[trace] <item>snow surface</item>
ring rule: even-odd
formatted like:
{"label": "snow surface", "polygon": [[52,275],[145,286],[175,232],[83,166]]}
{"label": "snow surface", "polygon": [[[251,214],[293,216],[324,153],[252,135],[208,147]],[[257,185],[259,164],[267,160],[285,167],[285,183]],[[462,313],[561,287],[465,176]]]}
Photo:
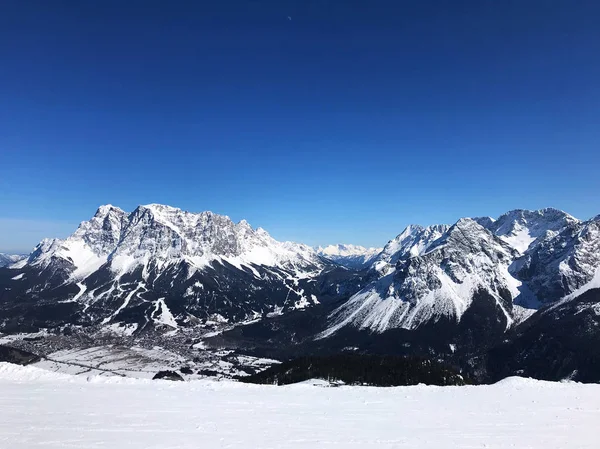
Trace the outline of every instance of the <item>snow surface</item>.
{"label": "snow surface", "polygon": [[349,244],[338,244],[334,245],[329,245],[325,247],[317,247],[316,250],[318,254],[343,266],[351,268],[361,268],[370,265],[375,258],[379,255],[383,248],[374,248],[376,247],[367,248],[362,246]]}
{"label": "snow surface", "polygon": [[548,208],[535,211],[531,211],[519,209],[508,212],[488,223],[485,227],[514,248],[521,254],[525,253],[539,239],[547,235],[548,232],[552,233],[556,233],[565,228],[568,224],[579,223],[579,220],[564,212],[553,208]]}
{"label": "snow surface", "polygon": [[186,382],[153,381],[140,379],[77,377],[47,372],[39,369],[0,363],[0,404],[3,410],[0,425],[0,447],[28,449],[101,448],[180,449],[215,448],[400,448],[597,448],[597,426],[600,421],[600,386],[571,383],[553,383],[511,377],[493,386],[441,387],[420,386],[391,388],[347,387],[327,388],[325,383],[315,381],[284,387],[247,385],[233,382],[200,381]]}
{"label": "snow surface", "polygon": [[586,284],[566,297],[569,299],[575,298],[580,295],[592,289],[600,288],[600,266],[596,270],[594,275],[591,281]]}
{"label": "snow surface", "polygon": [[159,298],[155,303],[155,308],[152,313],[152,317],[156,323],[165,325],[176,329],[178,326],[176,321],[170,310],[166,304],[163,298]]}
{"label": "snow surface", "polygon": [[330,256],[366,256],[364,255],[372,256],[377,254],[381,252],[382,248],[373,248],[375,247],[367,248],[362,246],[349,244],[337,244],[335,245],[329,245],[325,247],[318,247],[317,249],[318,253],[323,255]]}
{"label": "snow surface", "polygon": [[18,255],[12,254],[0,253],[0,267],[10,266],[23,260],[28,256],[25,255]]}
{"label": "snow surface", "polygon": [[106,346],[96,346],[88,348],[81,348],[61,350],[50,354],[40,361],[28,367],[39,368],[56,373],[74,375],[121,376],[151,379],[159,370],[175,370],[186,364],[186,358],[160,347],[152,349],[147,349],[135,346],[131,348]]}
{"label": "snow surface", "polygon": [[535,241],[537,237],[531,236],[529,229],[525,228],[517,228],[511,235],[503,236],[498,236],[510,245],[519,251],[520,254],[524,253],[531,245]]}

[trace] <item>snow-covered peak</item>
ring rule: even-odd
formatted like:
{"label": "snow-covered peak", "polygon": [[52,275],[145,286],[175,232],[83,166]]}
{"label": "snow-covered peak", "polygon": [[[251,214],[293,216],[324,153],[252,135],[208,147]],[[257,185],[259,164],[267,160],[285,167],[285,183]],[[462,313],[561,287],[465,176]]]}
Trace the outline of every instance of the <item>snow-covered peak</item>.
{"label": "snow-covered peak", "polygon": [[478,223],[485,228],[490,228],[496,220],[491,217],[487,216],[482,216],[484,217],[473,217],[472,219]]}
{"label": "snow-covered peak", "polygon": [[572,222],[559,232],[552,233],[546,236],[533,246],[513,265],[512,270],[516,276],[527,282],[540,300],[544,302],[551,302],[568,295],[572,297],[582,293],[596,284],[589,284],[596,276],[600,268],[600,218],[582,222],[576,221]]}
{"label": "snow-covered peak", "polygon": [[518,209],[505,213],[487,227],[492,232],[511,245],[521,253],[527,251],[535,241],[542,237],[546,236],[548,232],[558,232],[563,229],[569,224],[578,222],[580,221],[565,212],[552,208],[546,208],[534,211]]}
{"label": "snow-covered peak", "polygon": [[51,258],[60,248],[63,243],[63,240],[55,238],[44,238],[32,251],[26,258],[14,264],[11,268],[21,268],[26,265],[40,265],[44,266],[50,262]]}
{"label": "snow-covered peak", "polygon": [[338,244],[334,245],[329,245],[325,247],[318,247],[319,254],[326,256],[352,256],[371,255],[375,254],[381,250],[381,248],[373,248],[375,247],[367,248],[359,245],[345,244]]}
{"label": "snow-covered peak", "polygon": [[[239,227],[248,229],[252,229],[251,225],[244,219],[243,219],[239,221],[238,224]],[[257,230],[258,232],[258,229]]]}
{"label": "snow-covered peak", "polygon": [[346,325],[350,325],[379,332],[398,327],[413,329],[428,321],[443,319],[459,321],[477,298],[493,299],[496,304],[489,312],[495,314],[499,311],[505,318],[501,320],[508,326],[527,318],[543,302],[555,301],[568,294],[574,295],[600,284],[600,220],[592,220],[583,223],[566,213],[556,209],[549,208],[536,211],[514,210],[502,215],[496,220],[486,217],[460,219],[452,226],[436,226],[425,228],[415,225],[407,227],[402,233],[388,243],[373,265],[377,277],[331,315],[330,327],[322,336],[330,335]]}
{"label": "snow-covered peak", "polygon": [[19,262],[27,257],[28,256],[22,255],[0,253],[0,267],[3,267],[12,265]]}
{"label": "snow-covered peak", "polygon": [[373,266],[378,277],[331,314],[330,326],[321,336],[328,336],[348,325],[379,332],[395,328],[414,329],[429,321],[449,320],[459,322],[477,296],[483,292],[495,301],[497,309],[504,315],[503,326],[509,326],[513,321],[510,300],[519,294],[518,288],[520,284],[509,275],[508,268],[518,254],[511,246],[493,234],[475,219],[463,218],[451,226],[441,225],[425,227],[412,225],[387,244]]}
{"label": "snow-covered peak", "polygon": [[438,239],[448,230],[449,226],[445,225],[436,225],[425,227],[418,225],[409,225],[396,237],[388,242],[373,263],[374,268],[378,271],[386,271],[384,267],[389,267],[395,265],[398,260],[409,257],[414,257],[424,253],[429,247],[434,242]]}
{"label": "snow-covered peak", "polygon": [[64,241],[43,241],[30,256],[29,263],[44,266],[54,258],[64,261],[70,268],[70,277],[81,280],[106,264],[115,272],[122,274],[141,266],[146,270],[149,265],[163,267],[184,262],[197,269],[201,269],[214,261],[226,262],[238,266],[250,264],[298,269],[306,267],[318,267],[320,262],[316,252],[310,247],[290,242],[278,242],[262,229],[254,230],[245,219],[236,224],[228,217],[209,212],[193,213],[165,205],[151,204],[138,207],[130,214],[113,206],[101,206],[89,221],[82,222],[76,231]]}
{"label": "snow-covered peak", "polygon": [[[499,239],[475,220],[470,218],[461,218],[443,234],[443,236],[432,243],[423,254],[426,254],[444,248],[448,251],[470,253],[480,251],[485,252],[491,249],[495,250],[496,255],[504,254],[508,259],[516,255],[513,248]],[[496,260],[495,255],[490,255],[492,259]]]}
{"label": "snow-covered peak", "polygon": [[382,248],[374,248],[376,247],[367,248],[362,246],[349,244],[337,244],[317,248],[317,253],[324,258],[331,260],[340,265],[350,268],[362,268],[368,266],[374,258],[381,252]]}
{"label": "snow-covered peak", "polygon": [[110,204],[106,204],[108,205],[103,205],[98,208],[96,212],[95,217],[103,218],[104,217],[110,214],[127,214],[123,210],[118,207],[114,206]]}
{"label": "snow-covered peak", "polygon": [[506,292],[516,295],[516,284],[507,271],[517,252],[474,220],[466,218],[460,220],[451,227],[437,226],[426,228],[412,226],[387,245],[381,256],[388,256],[388,262],[381,258],[374,264],[379,276],[331,314],[330,327],[321,336],[329,336],[348,325],[379,332],[395,328],[415,329],[427,322],[443,319],[458,322],[465,313],[480,292],[486,292],[496,303],[498,308],[505,317],[504,326],[510,325],[513,320],[506,302]]}

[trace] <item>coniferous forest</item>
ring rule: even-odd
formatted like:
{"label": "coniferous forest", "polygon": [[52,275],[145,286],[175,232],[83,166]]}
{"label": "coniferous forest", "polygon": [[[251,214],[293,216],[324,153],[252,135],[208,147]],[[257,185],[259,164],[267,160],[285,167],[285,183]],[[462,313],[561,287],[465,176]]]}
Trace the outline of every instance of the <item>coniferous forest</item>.
{"label": "coniferous forest", "polygon": [[326,356],[307,356],[294,359],[272,366],[266,370],[248,377],[240,378],[241,381],[250,383],[283,385],[300,382],[310,379],[321,379],[353,385],[392,386],[415,385],[421,383],[432,385],[463,385],[469,382],[454,369],[438,362],[418,357],[405,357],[382,355],[338,354]]}

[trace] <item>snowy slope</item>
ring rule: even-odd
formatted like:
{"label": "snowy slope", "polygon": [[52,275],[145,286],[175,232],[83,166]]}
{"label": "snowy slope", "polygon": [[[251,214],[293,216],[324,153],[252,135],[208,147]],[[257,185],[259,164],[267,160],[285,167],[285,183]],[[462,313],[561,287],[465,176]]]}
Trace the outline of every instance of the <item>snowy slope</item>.
{"label": "snowy slope", "polygon": [[318,254],[340,265],[350,268],[360,269],[369,266],[377,255],[381,252],[382,248],[367,248],[358,245],[344,244],[339,244],[335,245],[329,245],[325,247],[319,247],[316,249]]}
{"label": "snowy slope", "polygon": [[[327,337],[348,326],[380,333],[392,329],[416,329],[426,323],[435,323],[441,320],[459,323],[462,317],[472,306],[475,298],[483,296],[488,304],[491,297],[497,306],[491,307],[487,319],[502,321],[507,328],[528,318],[545,302],[557,301],[588,284],[592,287],[595,273],[600,267],[600,237],[595,220],[583,223],[562,211],[548,208],[537,211],[513,210],[495,219],[488,217],[460,220],[453,226],[438,225],[425,228],[417,225],[411,225],[387,244],[370,266],[376,278],[331,314],[329,327],[321,336]],[[477,308],[480,315],[483,306],[479,304]]]}
{"label": "snowy slope", "polygon": [[597,274],[600,267],[600,216],[585,222],[574,221],[558,233],[551,233],[532,248],[527,251],[524,256],[515,262],[511,269],[515,276],[527,283],[541,301],[546,302],[552,302],[559,298],[567,297],[572,298],[578,296],[591,288],[598,287]]}
{"label": "snowy slope", "polygon": [[[153,203],[129,213],[110,205],[99,208],[95,216],[65,240],[43,240],[26,259],[0,270],[0,286],[3,296],[0,306],[0,331],[34,333],[42,329],[93,336],[96,331],[110,330],[126,343],[156,330],[172,343],[176,334],[181,348],[189,347],[187,330],[200,330],[215,334],[243,323],[259,323],[231,333],[234,347],[261,348],[266,351],[277,342],[281,350],[277,355],[260,355],[278,358],[313,344],[316,349],[374,348],[363,337],[367,335],[391,353],[422,353],[422,349],[459,356],[477,354],[507,337],[507,329],[518,331],[521,323],[534,323],[546,306],[572,300],[600,286],[600,217],[583,222],[555,209],[511,211],[497,218],[461,219],[453,225],[409,226],[379,252],[346,245],[315,249],[302,244],[275,241],[267,232],[210,212],[192,213]],[[600,309],[600,301],[589,299],[560,307],[560,318],[582,312],[595,316]],[[376,253],[364,270],[349,270],[326,260],[335,256],[363,258]],[[589,324],[588,335],[594,334],[595,327]]]}
{"label": "snowy slope", "polygon": [[0,253],[0,267],[3,267],[11,265],[16,263],[22,260],[27,257],[24,255],[18,255],[12,254]]}
{"label": "snowy slope", "polygon": [[515,288],[514,281],[508,273],[508,268],[515,255],[515,251],[472,219],[461,219],[451,228],[440,227],[428,228],[410,227],[387,246],[397,251],[388,257],[391,262],[396,261],[395,265],[388,264],[385,271],[381,270],[381,260],[374,264],[383,273],[380,278],[355,295],[332,314],[331,325],[323,336],[329,336],[345,326],[350,325],[378,332],[396,328],[414,329],[431,320],[438,321],[442,318],[458,321],[470,306],[477,291],[484,290],[494,298],[505,316],[507,326],[513,321],[508,308],[506,294]]}
{"label": "snowy slope", "polygon": [[163,448],[195,449],[199,448],[292,448],[299,449],[320,447],[343,448],[461,448],[470,447],[500,449],[511,447],[539,449],[571,448],[590,449],[597,447],[598,404],[600,400],[600,386],[571,383],[551,383],[518,378],[510,378],[491,386],[441,387],[422,386],[389,388],[345,387],[329,388],[304,384],[280,387],[209,381],[177,382],[113,378],[78,378],[0,363],[0,394],[3,406],[0,434],[3,447],[63,449],[67,447],[107,449],[126,448],[134,449]]}
{"label": "snowy slope", "polygon": [[540,209],[542,210],[532,211],[519,209],[508,212],[502,215],[496,220],[483,224],[486,228],[512,246],[522,254],[535,242],[550,235],[554,235],[566,227],[566,226],[579,223],[579,220],[564,212],[553,208]]}
{"label": "snowy slope", "polygon": [[[314,280],[326,266],[312,247],[296,243],[275,241],[263,228],[253,229],[245,220],[235,223],[228,217],[208,212],[192,213],[168,206],[152,204],[138,207],[131,214],[111,205],[101,206],[89,221],[82,222],[76,231],[65,240],[43,240],[26,259],[13,265],[9,295],[14,296],[14,309],[4,311],[4,317],[20,314],[20,308],[30,301],[35,326],[51,327],[65,322],[108,325],[119,322],[133,325],[140,329],[150,324],[167,329],[176,329],[179,324],[191,325],[199,321],[240,321],[318,304],[319,291]],[[51,315],[40,307],[56,309]]]}
{"label": "snowy slope", "polygon": [[385,274],[391,270],[400,259],[418,256],[426,252],[430,245],[442,236],[450,227],[446,225],[437,225],[426,227],[427,228],[417,225],[410,225],[399,235],[387,243],[379,255],[373,260],[372,267],[377,271]]}
{"label": "snowy slope", "polygon": [[278,242],[262,229],[255,230],[244,220],[236,224],[227,217],[208,212],[195,214],[168,206],[152,204],[139,207],[130,214],[110,205],[100,207],[92,219],[81,224],[74,234],[63,241],[45,240],[38,245],[27,262],[28,266],[45,268],[58,259],[67,266],[69,278],[73,280],[85,279],[106,263],[117,276],[142,268],[146,273],[152,263],[159,269],[185,262],[200,270],[214,261],[224,261],[236,266],[245,266],[250,268],[254,265],[274,267],[302,268],[319,266],[319,261],[314,251],[308,246],[287,242]]}

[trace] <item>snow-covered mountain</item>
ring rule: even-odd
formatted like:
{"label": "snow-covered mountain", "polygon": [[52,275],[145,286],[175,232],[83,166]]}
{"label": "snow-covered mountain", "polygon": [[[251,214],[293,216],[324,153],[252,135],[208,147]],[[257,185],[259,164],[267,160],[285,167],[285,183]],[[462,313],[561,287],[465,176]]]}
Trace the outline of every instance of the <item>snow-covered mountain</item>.
{"label": "snow-covered mountain", "polygon": [[13,264],[22,260],[27,257],[26,255],[22,255],[18,254],[19,255],[12,254],[0,253],[0,267],[5,267]]}
{"label": "snow-covered mountain", "polygon": [[[227,217],[208,212],[192,213],[164,205],[152,204],[138,207],[131,214],[111,205],[100,207],[92,219],[85,221],[67,240],[43,240],[26,259],[12,266],[10,292],[17,300],[16,312],[27,301],[35,311],[43,307],[61,308],[61,312],[50,314],[55,320],[44,324],[71,322],[86,324],[130,324],[139,328],[148,324],[163,325],[171,328],[199,321],[239,321],[266,314],[307,307],[319,303],[319,292],[315,278],[327,267],[312,247],[296,243],[275,241],[264,229],[254,229],[245,221],[235,223]],[[30,312],[34,322],[43,319],[40,314]]]}
{"label": "snow-covered mountain", "polygon": [[484,298],[490,313],[498,317],[499,325],[506,329],[532,315],[543,303],[557,301],[591,282],[600,264],[600,237],[597,233],[597,223],[593,220],[584,223],[561,211],[554,209],[545,209],[537,211],[516,210],[506,213],[495,220],[488,217],[460,220],[452,226],[438,225],[428,227],[410,226],[388,243],[370,267],[376,278],[331,314],[329,328],[320,336],[327,337],[348,326],[380,333],[392,329],[416,329],[423,325],[441,321],[459,323],[466,312],[474,306],[481,312],[483,305],[477,304],[478,298]]}
{"label": "snow-covered mountain", "polygon": [[579,220],[564,212],[553,208],[548,208],[535,211],[523,210],[514,210],[502,215],[498,219],[482,225],[498,236],[520,252],[524,253],[534,242],[539,241],[540,237],[546,237],[554,235],[563,229],[568,225],[579,223]]}
{"label": "snow-covered mountain", "polygon": [[424,253],[432,243],[441,237],[450,227],[446,225],[436,225],[425,228],[418,225],[410,225],[399,235],[387,243],[381,252],[373,261],[372,266],[379,273],[386,274],[392,270],[398,261],[403,258],[418,256]]}
{"label": "snow-covered mountain", "polygon": [[[508,344],[508,352],[489,353],[489,374],[513,374],[523,367],[535,376],[543,374],[550,359],[568,360],[551,372],[554,379],[577,369],[581,379],[600,379],[600,368],[587,360],[600,340],[600,216],[584,222],[556,209],[510,211],[495,219],[488,217],[459,219],[454,225],[410,226],[379,250],[343,245],[315,249],[302,244],[276,241],[265,231],[211,212],[193,213],[153,203],[128,213],[114,206],[102,206],[66,240],[48,239],[41,242],[27,258],[0,269],[0,332],[62,332],[75,330],[89,340],[110,331],[114,338],[148,339],[150,348],[157,337],[175,351],[190,351],[190,341],[219,347],[251,348],[254,355],[281,359],[304,352],[359,350],[445,358],[471,369],[471,362],[499,343]],[[218,335],[204,337],[207,331],[218,330]],[[64,347],[78,346],[71,338]]]}
{"label": "snow-covered mountain", "polygon": [[325,247],[320,247],[316,248],[317,253],[323,257],[348,268],[362,269],[370,265],[376,256],[377,257],[382,250],[382,248],[367,248],[358,245],[344,244],[338,244],[336,245],[329,245]]}
{"label": "snow-covered mountain", "polygon": [[559,232],[549,232],[527,251],[524,256],[516,261],[511,268],[515,276],[524,281],[535,294],[539,300],[545,303],[553,302],[560,298],[573,298],[592,288],[600,288],[600,216],[585,222],[571,221]]}
{"label": "snow-covered mountain", "polygon": [[102,267],[108,268],[117,278],[140,268],[145,278],[152,272],[157,275],[180,263],[188,264],[189,271],[201,270],[215,262],[226,263],[253,273],[253,266],[262,266],[302,271],[320,267],[321,263],[315,252],[309,246],[288,242],[277,242],[262,228],[254,230],[245,220],[235,223],[227,217],[208,212],[195,214],[168,206],[153,204],[139,207],[129,214],[114,206],[101,206],[92,219],[81,224],[74,234],[63,241],[55,240],[43,240],[21,266],[45,268],[60,261],[66,277],[71,280],[83,280]]}
{"label": "snow-covered mountain", "polygon": [[390,262],[384,270],[379,260],[375,266],[382,276],[362,290],[333,313],[331,326],[326,334],[333,333],[348,324],[378,332],[396,328],[415,329],[429,320],[438,321],[442,318],[458,321],[470,306],[477,292],[484,289],[492,296],[506,317],[505,326],[513,321],[510,311],[511,292],[516,292],[515,282],[508,273],[508,267],[516,255],[516,251],[472,219],[461,219],[453,226],[447,229],[443,226],[429,228],[409,227],[388,246],[399,250],[389,257]]}

